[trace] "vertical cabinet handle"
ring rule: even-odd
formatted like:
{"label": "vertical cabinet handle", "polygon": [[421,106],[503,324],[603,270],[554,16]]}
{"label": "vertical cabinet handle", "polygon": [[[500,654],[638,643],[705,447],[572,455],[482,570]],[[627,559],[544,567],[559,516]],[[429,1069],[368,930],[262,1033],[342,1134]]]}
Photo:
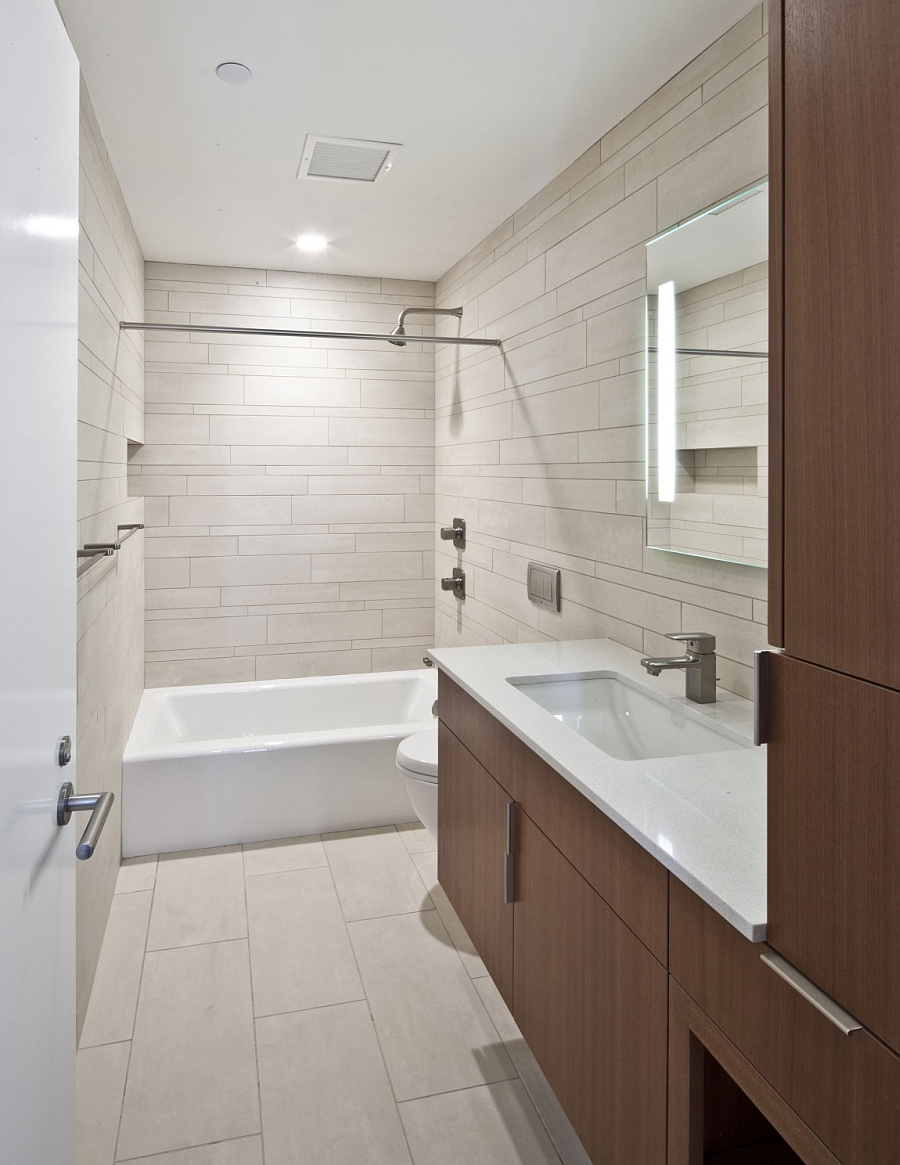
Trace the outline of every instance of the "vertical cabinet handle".
{"label": "vertical cabinet handle", "polygon": [[771,656],[784,653],[781,649],[768,648],[754,651],[754,744],[758,746],[768,743],[769,737],[770,688],[770,664]]}
{"label": "vertical cabinet handle", "polygon": [[506,851],[504,855],[504,904],[512,904],[515,900],[515,857],[516,805],[513,801],[507,804],[506,833]]}

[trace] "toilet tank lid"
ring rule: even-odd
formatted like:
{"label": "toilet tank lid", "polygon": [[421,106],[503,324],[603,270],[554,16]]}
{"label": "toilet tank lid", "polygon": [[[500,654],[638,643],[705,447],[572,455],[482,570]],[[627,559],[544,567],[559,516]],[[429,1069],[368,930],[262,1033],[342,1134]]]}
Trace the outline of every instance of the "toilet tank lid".
{"label": "toilet tank lid", "polygon": [[425,776],[438,777],[438,737],[437,724],[435,727],[415,734],[400,742],[397,752],[397,763],[403,768]]}

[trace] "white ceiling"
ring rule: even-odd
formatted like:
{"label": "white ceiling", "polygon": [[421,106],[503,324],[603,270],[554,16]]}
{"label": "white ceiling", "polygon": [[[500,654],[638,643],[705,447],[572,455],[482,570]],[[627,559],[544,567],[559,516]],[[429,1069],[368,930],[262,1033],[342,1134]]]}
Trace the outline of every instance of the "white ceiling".
{"label": "white ceiling", "polygon": [[[437,277],[753,6],[754,0],[332,0],[59,0],[144,253],[148,259],[425,279]],[[385,181],[369,188],[295,178],[306,133],[401,142],[404,149]],[[223,61],[241,61],[254,71],[250,85],[230,86],[217,79],[214,68]],[[309,230],[326,235],[331,244],[323,255],[302,255],[292,242]]]}

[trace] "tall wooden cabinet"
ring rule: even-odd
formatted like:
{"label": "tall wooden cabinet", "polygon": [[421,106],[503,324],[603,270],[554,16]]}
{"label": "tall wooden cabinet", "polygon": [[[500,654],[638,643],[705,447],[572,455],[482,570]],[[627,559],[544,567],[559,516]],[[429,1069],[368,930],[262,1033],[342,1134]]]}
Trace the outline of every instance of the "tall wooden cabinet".
{"label": "tall wooden cabinet", "polygon": [[772,658],[769,709],[769,937],[773,946],[894,1049],[900,1049],[900,917],[895,900],[900,877],[900,352],[900,23],[895,0],[780,0],[770,5],[772,124],[771,516],[770,637],[786,654]]}

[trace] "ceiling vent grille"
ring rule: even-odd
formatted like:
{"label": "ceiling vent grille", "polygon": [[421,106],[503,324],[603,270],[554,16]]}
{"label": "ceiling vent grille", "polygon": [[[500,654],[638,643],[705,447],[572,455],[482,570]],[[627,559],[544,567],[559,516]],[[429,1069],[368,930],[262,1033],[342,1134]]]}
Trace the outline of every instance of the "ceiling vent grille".
{"label": "ceiling vent grille", "polygon": [[402,147],[398,144],[370,141],[308,135],[305,144],[297,177],[312,178],[323,180],[373,184],[382,180],[390,170],[397,155]]}

